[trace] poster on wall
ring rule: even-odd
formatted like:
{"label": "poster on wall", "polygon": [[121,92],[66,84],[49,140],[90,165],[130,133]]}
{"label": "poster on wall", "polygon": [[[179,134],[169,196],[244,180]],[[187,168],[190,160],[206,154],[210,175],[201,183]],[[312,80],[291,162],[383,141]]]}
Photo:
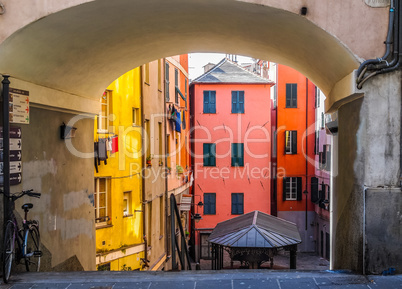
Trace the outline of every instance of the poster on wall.
{"label": "poster on wall", "polygon": [[29,124],[29,91],[21,90],[20,89],[10,88],[9,91],[9,117],[10,123]]}

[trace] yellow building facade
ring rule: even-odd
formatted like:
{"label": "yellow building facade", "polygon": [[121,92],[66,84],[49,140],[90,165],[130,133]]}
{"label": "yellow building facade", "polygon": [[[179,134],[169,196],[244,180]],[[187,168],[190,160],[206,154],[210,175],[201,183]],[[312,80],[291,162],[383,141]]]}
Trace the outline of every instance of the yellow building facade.
{"label": "yellow building facade", "polygon": [[143,268],[143,262],[145,246],[143,240],[143,227],[142,184],[142,144],[141,79],[141,68],[136,68],[121,76],[108,87],[101,98],[101,110],[95,121],[94,129],[95,143],[95,191],[94,196],[96,235],[96,264],[98,270],[138,270]]}

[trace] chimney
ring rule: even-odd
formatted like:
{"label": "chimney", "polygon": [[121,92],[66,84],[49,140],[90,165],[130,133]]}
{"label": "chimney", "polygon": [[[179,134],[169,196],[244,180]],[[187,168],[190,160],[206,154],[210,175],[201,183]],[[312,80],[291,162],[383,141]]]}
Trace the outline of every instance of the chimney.
{"label": "chimney", "polygon": [[204,74],[205,73],[212,69],[215,65],[216,64],[210,63],[206,64],[205,66],[203,66],[204,70]]}

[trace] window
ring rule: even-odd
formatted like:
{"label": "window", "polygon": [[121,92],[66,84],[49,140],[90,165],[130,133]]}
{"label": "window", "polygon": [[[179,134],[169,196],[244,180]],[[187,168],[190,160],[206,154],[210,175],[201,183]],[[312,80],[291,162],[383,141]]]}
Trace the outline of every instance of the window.
{"label": "window", "polygon": [[286,177],[284,178],[283,179],[283,201],[290,200],[298,200],[298,201],[302,200],[302,178],[300,177]]}
{"label": "window", "polygon": [[165,68],[165,93],[166,101],[168,102],[170,101],[169,88],[169,65],[166,61]]}
{"label": "window", "polygon": [[204,193],[204,207],[203,205],[204,211],[204,215],[215,215],[216,213],[216,193]]}
{"label": "window", "polygon": [[95,190],[94,194],[95,212],[95,217],[96,225],[106,225],[110,218],[110,199],[109,201],[110,195],[110,178],[95,178]]}
{"label": "window", "polygon": [[318,178],[314,177],[312,177],[311,180],[311,202],[316,203],[319,201],[318,185]]}
{"label": "window", "polygon": [[133,126],[140,126],[141,123],[140,118],[140,112],[139,108],[133,108],[132,111],[132,120]]}
{"label": "window", "polygon": [[145,120],[144,125],[144,131],[146,134],[144,140],[145,138],[145,150],[146,148],[145,155],[148,156],[146,157],[151,156],[151,139],[150,122],[149,120]]}
{"label": "window", "polygon": [[297,108],[297,84],[289,83],[287,83],[286,86],[286,108]]}
{"label": "window", "polygon": [[112,116],[113,112],[112,97],[112,91],[108,90],[106,90],[103,94],[101,98],[101,111],[99,112],[98,119],[98,133],[104,133],[109,131],[110,126],[112,126]]}
{"label": "window", "polygon": [[108,263],[106,263],[98,265],[97,270],[98,271],[110,271],[110,262]]}
{"label": "window", "polygon": [[244,91],[232,91],[232,113],[244,113]]}
{"label": "window", "polygon": [[212,143],[204,143],[203,146],[203,165],[206,166],[216,166],[216,144]]}
{"label": "window", "polygon": [[158,61],[158,90],[161,91],[162,91],[162,73],[161,62],[162,62],[160,58]]}
{"label": "window", "polygon": [[149,63],[148,63],[146,64],[145,65],[145,83],[149,85],[150,83],[150,78]]}
{"label": "window", "polygon": [[159,151],[158,151],[160,158],[161,162],[163,159],[163,133],[162,122],[158,122],[158,146]]}
{"label": "window", "polygon": [[325,116],[323,111],[321,114],[321,128],[324,129],[325,127]]}
{"label": "window", "polygon": [[244,212],[244,194],[242,193],[232,193],[231,196],[232,203],[231,208],[231,213],[235,215],[243,214]]}
{"label": "window", "polygon": [[315,86],[315,106],[316,108],[320,107],[320,91],[317,86],[316,88]]}
{"label": "window", "polygon": [[320,169],[328,171],[330,171],[331,163],[331,146],[329,145],[323,145],[323,152],[319,152],[319,165]]}
{"label": "window", "polygon": [[[179,69],[175,68],[175,87],[177,88],[179,87],[178,80],[178,70]],[[176,91],[175,96],[175,103],[178,104],[179,102],[179,95]]]}
{"label": "window", "polygon": [[208,239],[210,235],[210,233],[201,233],[200,231],[200,238],[201,242],[200,251],[200,257],[201,259],[212,260],[212,243],[209,242]]}
{"label": "window", "polygon": [[319,139],[319,131],[315,131],[315,138],[314,153],[316,155],[318,155]]}
{"label": "window", "polygon": [[123,216],[131,216],[132,214],[132,208],[131,210],[132,204],[131,197],[132,193],[131,191],[127,191],[123,193]]}
{"label": "window", "polygon": [[232,153],[231,162],[231,166],[244,166],[244,144],[242,143],[233,143],[232,146]]}
{"label": "window", "polygon": [[159,196],[159,205],[160,221],[159,219],[160,225],[159,223],[160,227],[160,240],[163,237],[164,233],[164,213],[165,215],[164,206],[164,199],[163,194],[160,198]]}
{"label": "window", "polygon": [[297,154],[297,131],[285,131],[285,154]]}
{"label": "window", "polygon": [[152,232],[153,234],[152,227],[152,202],[148,202],[147,207],[147,227],[147,247],[151,247],[152,237]]}
{"label": "window", "polygon": [[203,93],[204,99],[204,103],[203,112],[206,113],[216,113],[216,91],[204,91]]}
{"label": "window", "polygon": [[277,155],[277,131],[275,130],[273,130],[272,135],[272,157],[276,157]]}

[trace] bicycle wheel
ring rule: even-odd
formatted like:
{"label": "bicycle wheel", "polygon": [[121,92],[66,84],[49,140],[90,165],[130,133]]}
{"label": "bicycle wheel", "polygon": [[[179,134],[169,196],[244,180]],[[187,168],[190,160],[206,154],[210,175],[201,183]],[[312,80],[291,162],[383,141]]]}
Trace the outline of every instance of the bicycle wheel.
{"label": "bicycle wheel", "polygon": [[12,262],[14,257],[15,239],[15,232],[14,223],[10,221],[9,221],[6,226],[4,238],[3,255],[3,279],[4,283],[8,283],[8,281],[10,277]]}
{"label": "bicycle wheel", "polygon": [[24,254],[26,269],[27,271],[38,272],[40,268],[40,259],[42,254],[40,250],[40,236],[38,228],[36,225],[30,225],[28,229],[26,229],[24,236],[24,244],[23,246],[24,250]]}

